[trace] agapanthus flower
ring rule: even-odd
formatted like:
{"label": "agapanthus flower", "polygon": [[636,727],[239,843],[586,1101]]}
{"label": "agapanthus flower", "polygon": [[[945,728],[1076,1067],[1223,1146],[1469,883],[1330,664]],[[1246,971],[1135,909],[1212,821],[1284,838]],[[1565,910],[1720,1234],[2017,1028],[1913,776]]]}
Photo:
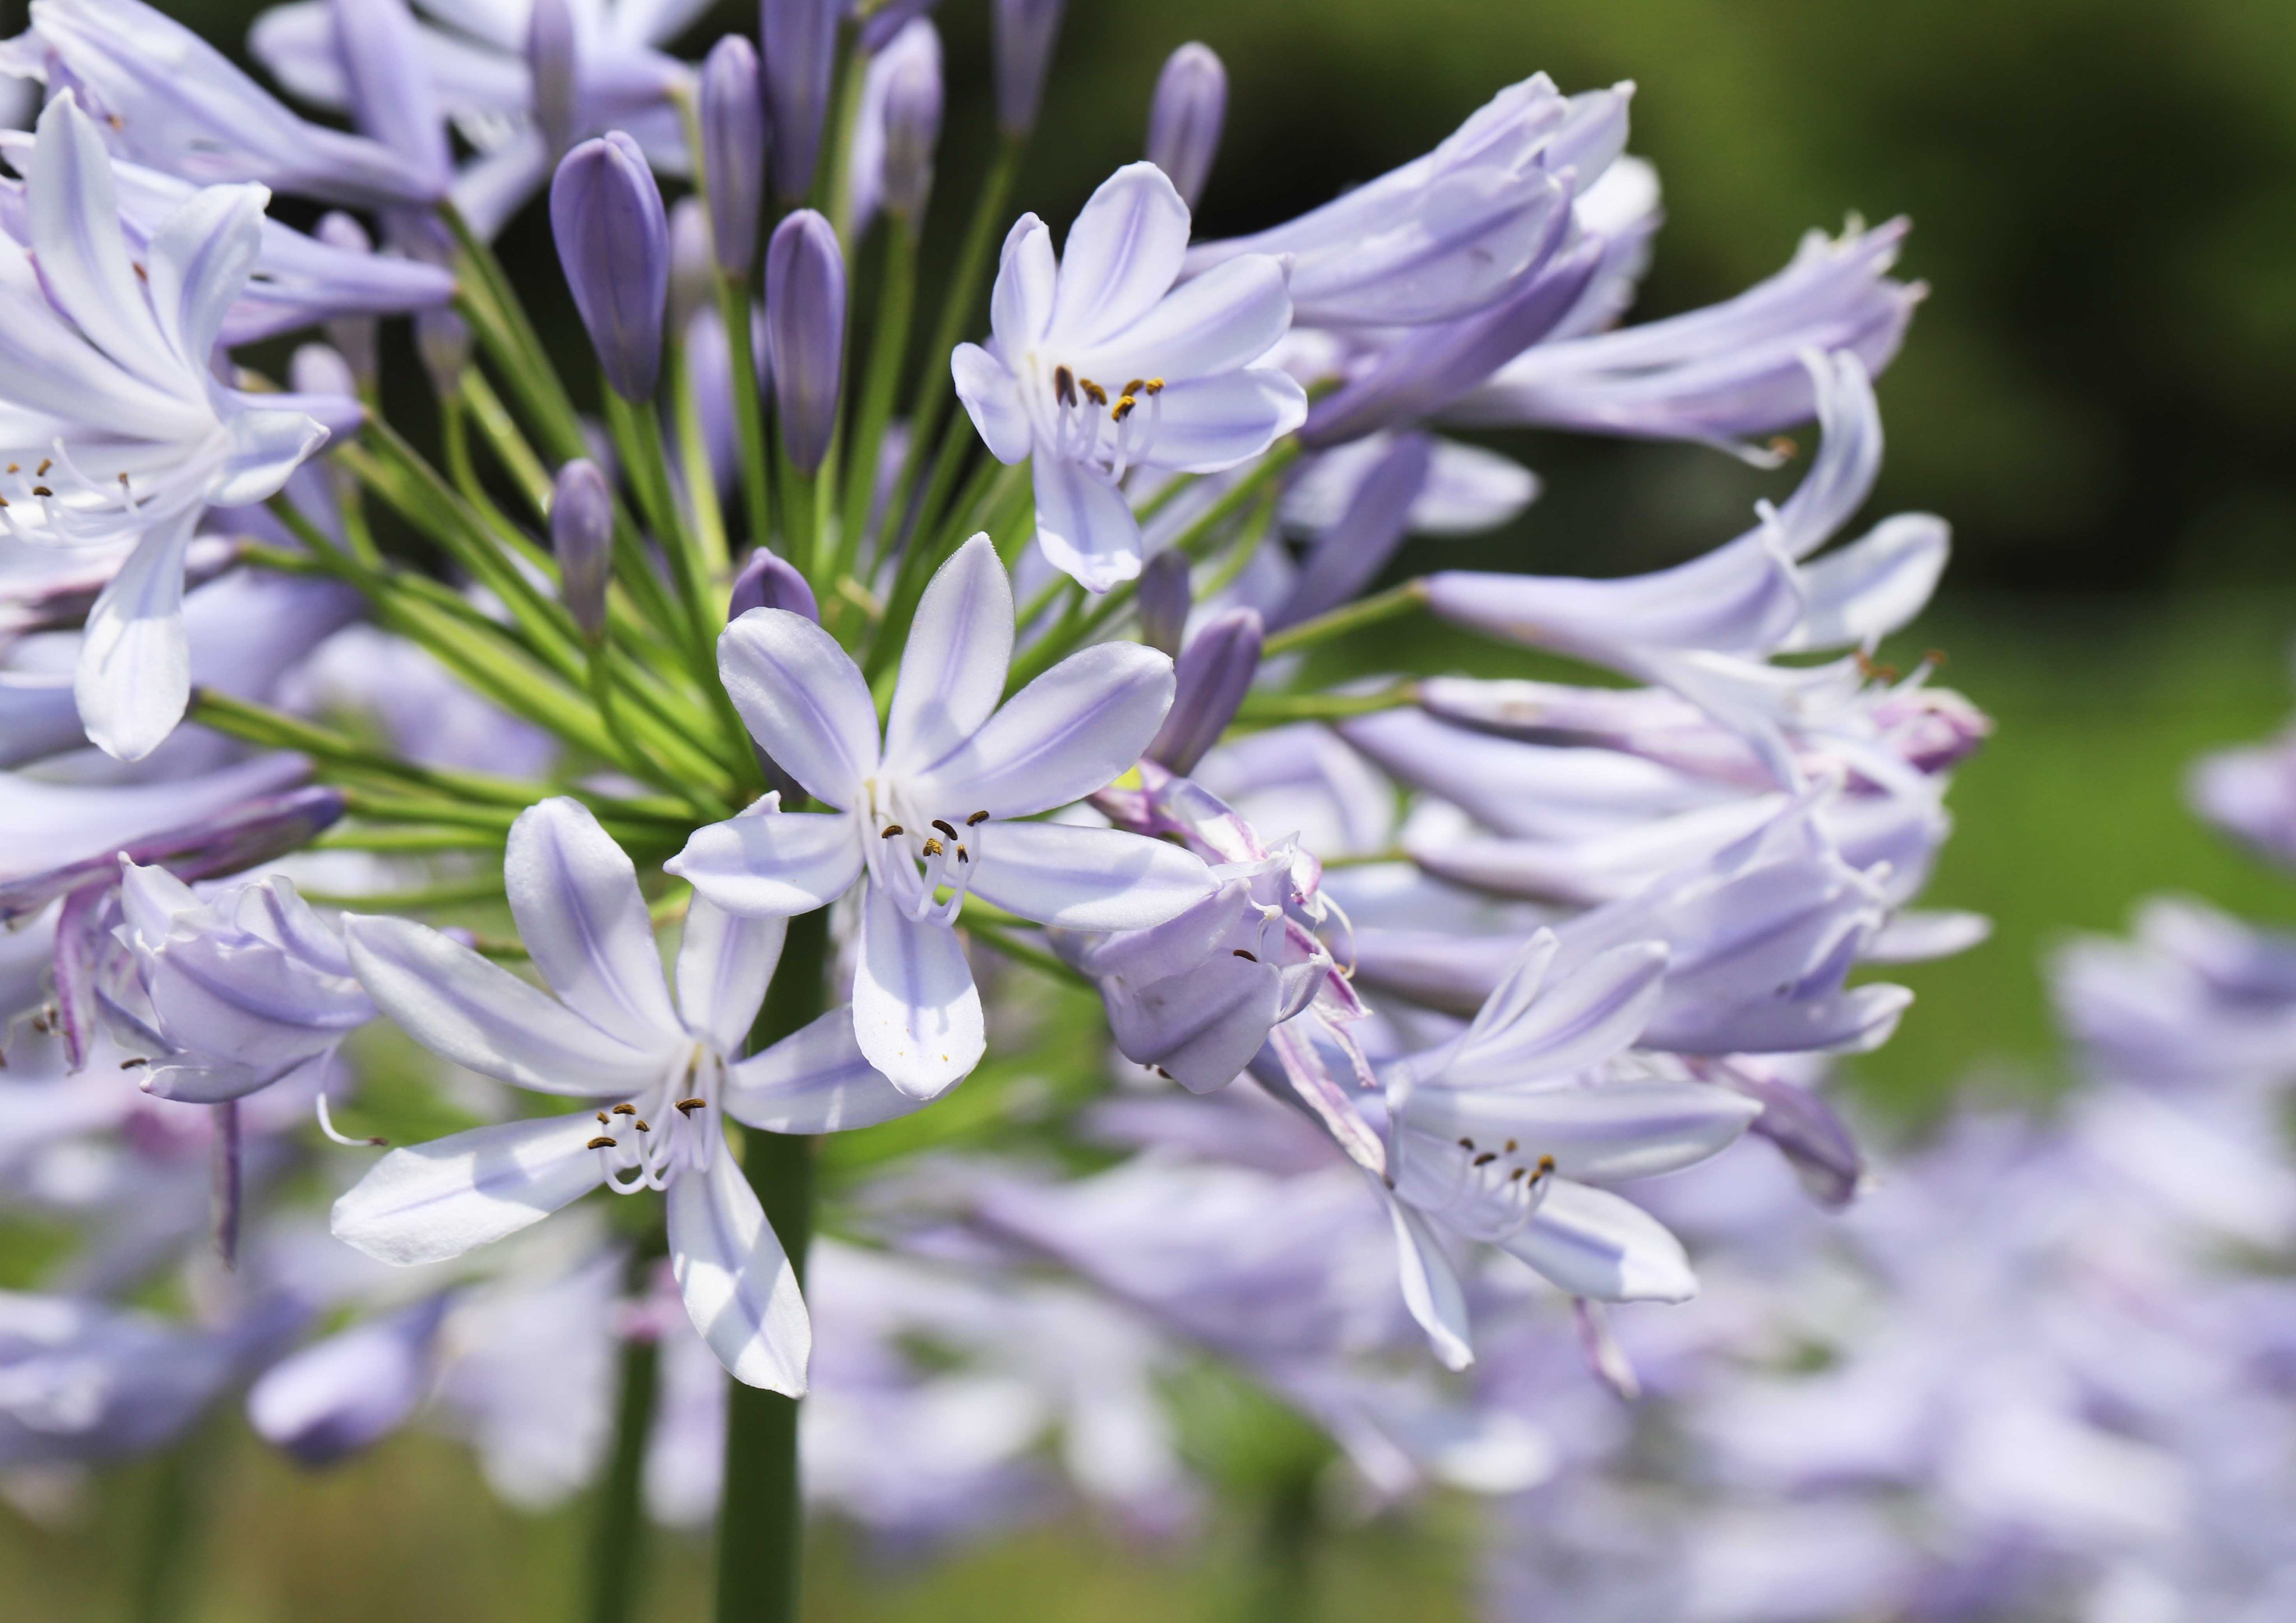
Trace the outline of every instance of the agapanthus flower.
{"label": "agapanthus flower", "polygon": [[1142,562],[1141,529],[1121,487],[1133,468],[1216,472],[1255,457],[1305,420],[1306,395],[1287,374],[1259,361],[1287,330],[1292,314],[1284,262],[1267,253],[1242,253],[1176,289],[1189,240],[1190,212],[1160,169],[1136,162],[1105,181],[1078,216],[1056,261],[1046,226],[1025,214],[1007,235],[992,300],[992,345],[960,345],[951,361],[957,392],[990,452],[1007,464],[1030,458],[1037,510],[1037,543],[1054,564],[1095,592],[1136,576]]}
{"label": "agapanthus flower", "polygon": [[1191,852],[1120,831],[1035,819],[1101,789],[1136,761],[1161,722],[1174,693],[1170,660],[1137,643],[1109,643],[1081,650],[1004,701],[1015,627],[1010,582],[988,536],[975,536],[936,574],[921,600],[883,728],[860,668],[816,623],[786,610],[751,610],[720,638],[720,668],[734,702],[762,750],[831,811],[748,815],[698,831],[667,868],[720,907],[752,917],[787,916],[829,905],[864,878],[852,1007],[862,1053],[906,1093],[930,1099],[968,1074],[985,1050],[980,1000],[953,926],[969,894],[1040,924],[1078,930],[1135,930],[1164,922],[1210,895],[1213,881]]}
{"label": "agapanthus flower", "polygon": [[512,827],[505,869],[512,911],[554,998],[437,930],[398,918],[349,914],[343,926],[352,964],[373,1003],[418,1042],[470,1069],[545,1094],[617,1101],[611,1107],[486,1127],[390,1153],[334,1207],[333,1233],[365,1253],[398,1265],[444,1259],[520,1231],[597,1187],[665,1193],[672,1262],[695,1326],[736,1379],[792,1394],[803,1392],[809,1334],[794,1272],[726,1142],[725,1116],[760,1131],[815,1133],[873,1124],[914,1108],[854,1050],[851,1017],[840,1007],[748,1060],[736,1059],[780,956],[782,922],[734,918],[697,897],[687,912],[673,1001],[631,861],[578,803],[558,798],[529,809]]}
{"label": "agapanthus flower", "polygon": [[270,408],[221,385],[210,369],[210,353],[259,253],[266,192],[259,186],[208,187],[182,204],[150,240],[140,266],[131,259],[98,127],[67,91],[44,111],[26,178],[26,201],[37,266],[9,257],[0,278],[0,357],[6,361],[0,397],[12,408],[0,479],[0,534],[52,547],[136,544],[91,611],[75,689],[90,738],[111,754],[131,760],[148,753],[174,728],[188,701],[189,676],[181,612],[185,554],[194,526],[207,505],[242,505],[267,498],[326,438],[327,429],[303,411]]}

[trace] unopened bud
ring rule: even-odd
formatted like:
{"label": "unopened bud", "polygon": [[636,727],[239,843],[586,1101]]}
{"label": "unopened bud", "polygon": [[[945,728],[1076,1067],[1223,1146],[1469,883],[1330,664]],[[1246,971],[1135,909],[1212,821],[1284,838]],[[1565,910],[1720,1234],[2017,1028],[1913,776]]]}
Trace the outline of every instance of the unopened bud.
{"label": "unopened bud", "polygon": [[913,221],[922,214],[931,188],[935,150],[940,129],[944,103],[940,45],[937,32],[930,22],[919,19],[898,36],[871,70],[883,70],[882,194],[885,209],[895,217]]}
{"label": "unopened bud", "polygon": [[550,214],[561,265],[610,385],[627,401],[644,401],[653,396],[658,380],[668,277],[668,232],[660,193],[640,149],[626,133],[613,131],[573,148],[559,166],[551,188]]}
{"label": "unopened bud", "polygon": [[806,195],[812,184],[831,87],[839,21],[845,0],[762,0],[760,17],[762,77],[772,132],[772,164],[776,189],[783,199],[792,201]]}
{"label": "unopened bud", "polygon": [[598,464],[587,459],[575,459],[561,468],[554,488],[550,515],[553,546],[560,566],[563,604],[585,636],[594,641],[603,637],[606,625],[606,594],[611,569],[614,527],[613,497],[610,485]]}
{"label": "unopened bud", "polygon": [[1145,156],[1163,171],[1192,210],[1198,201],[1220,143],[1227,97],[1227,78],[1222,61],[1209,46],[1193,41],[1174,51],[1160,73],[1152,102]]}
{"label": "unopened bud", "polygon": [[1185,776],[1218,742],[1235,716],[1259,668],[1263,643],[1263,622],[1256,610],[1240,609],[1224,612],[1206,623],[1176,661],[1176,689],[1171,709],[1144,756]]}
{"label": "unopened bud", "polygon": [[783,448],[801,473],[814,473],[826,454],[836,424],[841,365],[846,296],[845,266],[834,230],[820,213],[807,209],[789,215],[774,233],[767,254],[767,312],[775,387]]}
{"label": "unopened bud", "polygon": [[716,269],[711,246],[711,230],[705,207],[698,197],[690,194],[671,207],[668,213],[669,270],[668,305],[668,331],[683,334],[695,312],[714,306]]}
{"label": "unopened bud", "polygon": [[443,398],[455,392],[471,352],[472,340],[468,326],[452,309],[439,308],[418,311],[414,320],[417,352],[436,392]]}
{"label": "unopened bud", "polygon": [[358,391],[357,381],[344,356],[329,345],[315,342],[299,345],[291,357],[289,367],[289,388],[296,394],[347,396],[356,398]]}
{"label": "unopened bud", "polygon": [[1177,548],[1169,548],[1147,561],[1138,578],[1136,592],[1142,642],[1176,658],[1179,652],[1192,602],[1189,557]]}
{"label": "unopened bud", "polygon": [[570,150],[578,135],[580,102],[578,45],[570,0],[533,0],[526,44],[534,117],[549,160],[555,160]]}
{"label": "unopened bud", "polygon": [[758,56],[746,37],[727,34],[709,51],[701,72],[699,113],[702,153],[702,174],[718,267],[728,276],[746,279],[756,257],[769,134]]}
{"label": "unopened bud", "polygon": [[801,573],[783,559],[760,546],[751,555],[733,581],[728,609],[728,623],[756,609],[778,609],[795,613],[818,623],[819,616],[816,598]]}
{"label": "unopened bud", "polygon": [[1000,128],[1008,136],[1025,135],[1033,130],[1040,111],[1043,93],[1063,10],[1063,0],[996,0],[994,17],[996,97]]}
{"label": "unopened bud", "polygon": [[[342,354],[363,389],[373,387],[379,375],[378,321],[373,316],[341,316],[324,324],[328,340]],[[365,254],[373,252],[373,241],[356,217],[340,211],[330,211],[320,218],[313,234],[324,245],[347,252]]]}

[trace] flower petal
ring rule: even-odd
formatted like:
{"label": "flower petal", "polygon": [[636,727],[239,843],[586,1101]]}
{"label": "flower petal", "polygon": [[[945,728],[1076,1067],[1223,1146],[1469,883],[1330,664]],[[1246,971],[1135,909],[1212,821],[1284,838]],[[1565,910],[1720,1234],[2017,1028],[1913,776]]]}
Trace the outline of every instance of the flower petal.
{"label": "flower petal", "polygon": [[678,1176],[668,1193],[668,1232],[673,1270],[694,1326],[730,1373],[747,1385],[802,1398],[811,1346],[810,1324],[796,1275],[754,1192],[729,1155],[714,1154],[705,1172]]}
{"label": "flower petal", "polygon": [[788,917],[828,905],[851,887],[863,867],[862,835],[854,813],[782,813],[761,800],[734,818],[694,831],[679,855],[664,864],[664,871],[686,881],[703,897],[727,911],[752,917]]}
{"label": "flower petal", "polygon": [[1402,1108],[1403,1119],[1414,1129],[1444,1143],[1460,1138],[1519,1140],[1526,1155],[1552,1156],[1562,1176],[1603,1183],[1672,1172],[1707,1159],[1735,1141],[1759,1111],[1759,1104],[1728,1089],[1703,1083],[1639,1078],[1590,1086],[1575,1085],[1518,1089],[1419,1086]]}
{"label": "flower petal", "polygon": [[955,390],[988,450],[1003,463],[1016,463],[1031,453],[1033,439],[1030,419],[1021,397],[1019,382],[1004,365],[980,346],[969,343],[958,345],[951,356],[951,372]]}
{"label": "flower petal", "polygon": [[968,964],[952,929],[910,920],[882,889],[872,883],[865,895],[857,945],[852,1014],[858,1046],[868,1061],[902,1092],[922,1101],[936,1097],[972,1070],[985,1051],[985,1029],[980,1001]]}
{"label": "flower petal", "polygon": [[964,816],[982,809],[997,818],[1027,816],[1066,805],[1107,784],[1134,764],[1153,737],[1171,703],[1175,683],[1169,657],[1135,643],[1106,643],[1082,649],[1021,690],[960,748],[924,775],[931,788],[919,790],[920,797],[960,808]]}
{"label": "flower petal", "polygon": [[127,250],[108,152],[95,122],[80,108],[76,93],[66,89],[42,111],[26,177],[25,196],[30,242],[48,297],[87,338],[123,368],[163,388],[173,385],[168,352]]}
{"label": "flower petal", "polygon": [[879,735],[875,706],[861,672],[843,649],[816,624],[787,610],[757,609],[743,614],[720,635],[718,666],[729,695],[757,742],[771,758],[816,798],[840,810],[855,806],[863,782],[879,764]]}
{"label": "flower petal", "polygon": [[1298,428],[1307,416],[1307,396],[1299,383],[1283,372],[1262,367],[1168,386],[1155,400],[1140,461],[1155,466],[1193,472],[1218,471],[1262,454],[1278,438]]}
{"label": "flower petal", "polygon": [[726,1111],[745,1126],[783,1134],[817,1134],[870,1127],[912,1113],[927,1102],[900,1091],[869,1064],[858,1047],[851,1009],[840,1005],[750,1058],[727,1067],[724,1096]]}
{"label": "flower petal", "polygon": [[1116,336],[1147,314],[1171,288],[1185,258],[1190,231],[1190,213],[1168,178],[1153,163],[1136,162],[1120,168],[1097,189],[1070,227],[1061,255],[1057,291],[1048,336],[1063,346],[1083,348]]}
{"label": "flower petal", "polygon": [[1142,535],[1138,521],[1122,494],[1080,464],[1045,453],[1033,458],[1032,473],[1036,505],[1037,543],[1051,563],[1092,592],[1103,592],[1138,575],[1142,561]]}
{"label": "flower petal", "polygon": [[1643,941],[1609,950],[1546,987],[1536,999],[1517,1009],[1503,1002],[1508,988],[1476,1021],[1440,1079],[1455,1086],[1506,1085],[1540,1077],[1562,1077],[1601,1064],[1638,1039],[1663,993],[1669,951],[1662,941]]}
{"label": "flower petal", "polygon": [[724,1054],[739,1052],[755,1019],[781,955],[787,926],[784,917],[745,917],[731,914],[698,893],[688,906],[676,962],[677,1004],[687,1029]]}
{"label": "flower petal", "polygon": [[884,770],[896,778],[928,768],[956,750],[995,714],[1004,692],[1014,639],[1014,607],[1009,578],[988,535],[975,535],[937,571],[921,596],[903,654],[885,730]]}
{"label": "flower petal", "polygon": [[1078,373],[1103,380],[1160,377],[1169,385],[1247,367],[1267,353],[1291,327],[1292,310],[1283,261],[1272,256],[1246,254],[1173,290],[1142,317],[1102,345],[1075,357]]}
{"label": "flower petal", "polygon": [[1001,251],[998,275],[992,293],[991,324],[998,351],[1009,362],[1016,363],[1027,349],[1043,337],[1051,321],[1059,273],[1048,228],[1032,212],[1021,217],[1010,229]]}
{"label": "flower petal", "polygon": [[510,907],[537,971],[565,1004],[594,1026],[636,1049],[653,1049],[683,1029],[670,1000],[650,918],[632,862],[586,807],[568,797],[553,797],[520,814],[509,835],[504,873]]}
{"label": "flower petal", "polygon": [[1427,1335],[1439,1359],[1450,1370],[1464,1370],[1474,1362],[1464,1291],[1455,1268],[1429,1221],[1382,1189],[1387,1197],[1397,1247],[1400,1283],[1407,1308]]}
{"label": "flower petal", "polygon": [[381,1010],[426,1048],[473,1070],[543,1093],[593,1097],[635,1092],[657,1079],[668,1055],[667,1048],[636,1049],[611,1037],[535,987],[436,930],[393,916],[345,915],[345,939],[360,981]]}
{"label": "flower petal", "polygon": [[168,216],[152,236],[145,254],[151,310],[178,364],[195,373],[206,367],[230,307],[242,293],[262,249],[264,212],[271,194],[259,184],[205,187],[191,194]]}
{"label": "flower petal", "polygon": [[234,411],[228,424],[232,447],[206,490],[206,498],[213,506],[245,506],[268,499],[283,487],[289,476],[330,437],[328,430],[310,415],[295,410],[248,408]]}
{"label": "flower petal", "polygon": [[987,901],[1035,922],[1062,929],[1115,930],[1143,929],[1164,922],[1211,896],[1217,885],[1203,860],[1179,846],[1124,831],[1046,822],[993,823],[977,833],[980,848],[970,889]]}
{"label": "flower petal", "polygon": [[1636,1300],[1681,1302],[1695,1295],[1698,1285],[1681,1242],[1655,1218],[1616,1194],[1560,1180],[1551,1186],[1528,1225],[1502,1247],[1572,1295],[1610,1301]]}
{"label": "flower petal", "polygon": [[93,606],[82,642],[74,684],[75,698],[89,738],[106,752],[121,760],[139,760],[171,734],[188,705],[190,687],[189,651],[183,621],[184,566],[196,509],[144,536]]}
{"label": "flower petal", "polygon": [[590,1115],[579,1114],[487,1127],[390,1152],[333,1205],[330,1227],[335,1236],[369,1257],[402,1266],[448,1259],[522,1230],[600,1184],[605,1178],[605,1160],[586,1147],[597,1130]]}
{"label": "flower petal", "polygon": [[1899,514],[1884,521],[1862,538],[1802,567],[1808,602],[1801,623],[1782,647],[1787,652],[1856,645],[1870,648],[1920,614],[1934,591],[1950,550],[1949,529],[1943,520],[1926,514]]}

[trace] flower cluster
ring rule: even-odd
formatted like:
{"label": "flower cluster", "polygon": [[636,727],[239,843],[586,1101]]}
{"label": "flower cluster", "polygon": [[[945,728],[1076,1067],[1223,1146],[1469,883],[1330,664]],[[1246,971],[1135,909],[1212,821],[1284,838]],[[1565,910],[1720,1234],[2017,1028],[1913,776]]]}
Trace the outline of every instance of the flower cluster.
{"label": "flower cluster", "polygon": [[[1172,1370],[1221,1359],[1326,1430],[1380,1496],[1431,1480],[1512,1494],[1561,1468],[1553,1439],[1462,1373],[1522,1314],[1568,1302],[1599,1374],[1624,1380],[1603,1305],[1692,1297],[1693,1255],[1639,1191],[1754,1134],[1833,1209],[1864,1185],[1860,1148],[1817,1089],[1824,1056],[1885,1042],[1910,996],[1859,971],[1972,945],[1985,922],[1914,906],[1948,829],[1945,788],[1988,725],[1969,702],[1871,657],[1927,602],[1948,548],[1940,520],[1899,514],[1848,540],[1882,456],[1874,392],[1922,292],[1889,276],[1903,224],[1811,238],[1775,277],[1710,310],[1622,326],[1660,217],[1653,170],[1627,154],[1630,86],[1570,95],[1539,75],[1505,88],[1431,152],[1300,217],[1231,242],[1193,238],[1228,94],[1218,56],[1185,45],[1157,80],[1144,160],[1117,170],[1061,233],[1009,206],[1062,18],[1053,0],[995,4],[996,143],[935,325],[914,331],[944,96],[930,4],[766,0],[759,36],[674,53],[701,7],[629,0],[287,4],[258,20],[250,49],[316,124],[141,0],[37,0],[0,68],[45,87],[36,130],[1,140],[0,273],[0,1006],[28,1135],[0,1154],[0,1200],[71,1217],[89,1238],[50,1291],[0,1303],[0,1467],[156,1448],[240,1384],[258,1431],[308,1463],[342,1458],[422,1413],[470,1438],[505,1494],[546,1501],[614,1461],[608,1515],[636,1504],[641,1449],[604,1440],[636,1414],[654,1507],[746,1548],[786,1506],[750,1406],[800,1396],[815,1493],[883,1529],[955,1530],[1029,1501],[1032,1445],[1057,1431],[1076,1483],[1150,1525],[1184,1523],[1199,1500],[1158,1393]],[[1775,467],[1780,430],[1814,420],[1816,452],[1744,533],[1677,567],[1620,579],[1406,568],[1521,512],[1538,480],[1466,432],[1527,424],[1693,442]],[[545,211],[598,376],[561,376],[488,241],[529,201]],[[384,415],[376,324],[408,318],[439,412],[435,443]],[[1470,634],[1522,676],[1435,675]],[[1117,1168],[1062,1179],[1068,1143],[1135,1149]],[[157,1276],[190,1282],[176,1320],[124,1303]],[[306,234],[267,212],[273,193],[335,208]],[[242,347],[307,333],[276,379]],[[1062,1078],[1053,1106],[1018,1084],[1021,1062]]]}

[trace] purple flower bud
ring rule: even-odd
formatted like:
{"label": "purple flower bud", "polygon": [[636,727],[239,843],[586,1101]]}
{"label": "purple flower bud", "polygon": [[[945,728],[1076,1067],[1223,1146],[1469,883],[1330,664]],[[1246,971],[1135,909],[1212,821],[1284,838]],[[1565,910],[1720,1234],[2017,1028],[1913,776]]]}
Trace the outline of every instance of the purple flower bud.
{"label": "purple flower bud", "polygon": [[442,1293],[410,1307],[357,1325],[301,1349],[274,1365],[249,1389],[248,1417],[258,1433],[308,1468],[335,1463],[398,1430],[430,1393],[438,1331],[451,1298]]}
{"label": "purple flower bud", "polygon": [[784,560],[761,546],[753,553],[733,581],[727,615],[729,623],[750,611],[761,608],[777,609],[797,613],[818,624],[819,617],[816,599],[802,574]]}
{"label": "purple flower bud", "polygon": [[1063,13],[1063,0],[996,0],[994,13],[997,107],[1000,128],[1008,137],[1028,135],[1037,123],[1055,39]]}
{"label": "purple flower bud", "polygon": [[290,359],[289,388],[299,394],[357,397],[358,384],[344,355],[327,344],[308,343],[299,346]]}
{"label": "purple flower bud", "polygon": [[410,167],[444,191],[454,176],[451,153],[414,20],[404,0],[331,0],[331,20],[356,124],[363,133],[386,144],[408,160]]}
{"label": "purple flower bud", "polygon": [[550,211],[558,252],[574,299],[610,384],[625,399],[640,402],[652,397],[658,378],[669,263],[668,221],[659,189],[636,143],[619,130],[576,146],[558,167],[551,189]]}
{"label": "purple flower bud", "polygon": [[729,277],[746,278],[755,259],[763,197],[769,133],[757,53],[745,37],[729,34],[718,40],[705,60],[701,74],[699,114],[704,178],[718,266]]}
{"label": "purple flower bud", "polygon": [[418,312],[414,323],[417,353],[438,394],[444,397],[455,391],[472,346],[467,324],[451,309],[439,308]]}
{"label": "purple flower bud", "polygon": [[[377,346],[378,322],[373,316],[343,316],[326,322],[324,328],[328,340],[343,356],[362,387],[372,386],[379,373]],[[341,211],[330,211],[318,221],[314,235],[327,247],[365,256],[373,252],[373,242],[357,218]]]}
{"label": "purple flower bud", "polygon": [[1208,46],[1193,41],[1174,51],[1160,73],[1152,102],[1145,156],[1164,171],[1185,202],[1194,209],[1220,143],[1227,96],[1227,78],[1221,59]]}
{"label": "purple flower bud", "polygon": [[932,10],[939,0],[888,0],[871,12],[862,24],[858,38],[858,49],[873,55],[881,50],[911,21]]}
{"label": "purple flower bud", "polygon": [[603,635],[606,626],[606,594],[611,566],[614,528],[613,500],[611,486],[596,463],[586,458],[568,462],[560,471],[554,488],[550,515],[553,545],[562,572],[562,597],[568,611],[586,636],[594,640]]}
{"label": "purple flower bud", "polygon": [[1136,594],[1142,642],[1177,658],[1181,647],[1187,617],[1193,603],[1188,555],[1176,548],[1164,551],[1148,561],[1138,578]]}
{"label": "purple flower bud", "polygon": [[837,420],[846,296],[845,266],[833,227],[818,212],[806,209],[789,215],[774,233],[767,254],[767,311],[775,393],[783,448],[802,473],[812,474],[825,455]]}
{"label": "purple flower bud", "polygon": [[812,185],[830,91],[839,20],[844,0],[761,0],[760,37],[765,96],[772,130],[773,169],[777,191],[786,201],[802,198]]}
{"label": "purple flower bud", "polygon": [[534,116],[549,158],[554,160],[568,152],[577,139],[580,101],[578,45],[570,0],[533,0],[526,44],[527,61],[531,79]]}
{"label": "purple flower bud", "polygon": [[669,244],[669,272],[668,306],[668,331],[684,334],[695,312],[714,306],[717,271],[711,246],[711,232],[706,209],[699,197],[689,193],[670,208],[668,214]]}
{"label": "purple flower bud", "polygon": [[1263,619],[1254,609],[1228,610],[1205,624],[1176,661],[1176,694],[1163,724],[1144,755],[1181,775],[1188,774],[1218,741],[1236,713],[1259,666],[1263,640]]}
{"label": "purple flower bud", "polygon": [[1381,571],[1403,540],[1413,507],[1426,484],[1432,452],[1427,436],[1400,435],[1360,483],[1346,512],[1324,531],[1307,557],[1292,591],[1270,620],[1278,629],[1325,612],[1352,598]]}
{"label": "purple flower bud", "polygon": [[[934,51],[905,51],[893,66],[884,93],[882,194],[884,209],[894,216],[913,221],[922,213],[932,184],[934,154],[942,120],[944,98],[939,54]],[[931,24],[921,25],[930,33]]]}

